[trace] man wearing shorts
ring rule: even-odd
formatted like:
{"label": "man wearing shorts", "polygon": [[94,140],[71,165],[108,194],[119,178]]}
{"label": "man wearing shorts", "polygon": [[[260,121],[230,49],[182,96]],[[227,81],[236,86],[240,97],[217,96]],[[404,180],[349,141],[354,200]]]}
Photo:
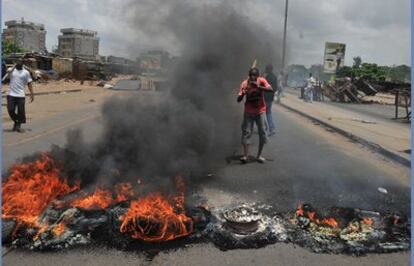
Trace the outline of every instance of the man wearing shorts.
{"label": "man wearing shorts", "polygon": [[265,128],[266,114],[266,106],[264,98],[264,91],[273,91],[271,85],[267,82],[265,78],[259,77],[259,70],[256,68],[251,68],[249,72],[249,77],[241,83],[237,101],[241,102],[246,95],[244,114],[242,126],[242,143],[244,151],[244,155],[240,159],[242,163],[246,163],[249,155],[248,147],[251,143],[250,140],[251,140],[254,123],[256,123],[259,134],[259,144],[257,156],[257,161],[261,163],[265,163],[265,158],[261,156],[264,145],[267,141],[267,137]]}

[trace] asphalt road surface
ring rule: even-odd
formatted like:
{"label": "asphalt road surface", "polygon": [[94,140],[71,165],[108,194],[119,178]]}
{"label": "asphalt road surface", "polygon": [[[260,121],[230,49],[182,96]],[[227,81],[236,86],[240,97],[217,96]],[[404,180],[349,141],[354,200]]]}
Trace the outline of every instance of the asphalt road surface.
{"label": "asphalt road surface", "polygon": [[[208,199],[208,204],[212,206],[226,205],[231,203],[249,201],[258,201],[271,204],[281,211],[292,211],[300,203],[306,202],[318,207],[342,206],[381,211],[398,211],[410,215],[410,171],[381,157],[358,145],[280,107],[275,105],[277,133],[265,147],[264,156],[269,159],[265,164],[251,163],[242,166],[236,160],[226,163],[223,157],[223,167],[197,187],[198,192]],[[410,253],[406,252],[379,255],[373,254],[362,257],[339,255],[317,254],[289,244],[274,244],[261,249],[221,251],[210,244],[194,244],[181,249],[164,251],[150,260],[140,252],[127,252],[103,248],[73,249],[60,252],[41,253],[15,250],[6,253],[3,257],[3,265],[186,265],[333,265],[410,265]],[[86,141],[92,141],[101,129],[98,107],[93,107],[57,115],[50,118],[33,122],[27,126],[31,131],[21,134],[5,131],[3,135],[4,174],[11,164],[21,157],[34,152],[47,150],[52,144],[63,145],[65,141],[65,133],[68,129],[83,128]],[[379,187],[387,188],[388,194],[378,192]]]}

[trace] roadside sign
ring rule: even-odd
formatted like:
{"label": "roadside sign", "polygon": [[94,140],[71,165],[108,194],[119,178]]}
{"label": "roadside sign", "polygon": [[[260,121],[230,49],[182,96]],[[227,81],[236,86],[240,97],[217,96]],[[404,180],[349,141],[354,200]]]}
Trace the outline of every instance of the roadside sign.
{"label": "roadside sign", "polygon": [[342,43],[338,43],[326,42],[325,44],[324,65],[324,72],[327,73],[335,73],[337,72],[339,68],[344,66],[345,51],[346,45]]}

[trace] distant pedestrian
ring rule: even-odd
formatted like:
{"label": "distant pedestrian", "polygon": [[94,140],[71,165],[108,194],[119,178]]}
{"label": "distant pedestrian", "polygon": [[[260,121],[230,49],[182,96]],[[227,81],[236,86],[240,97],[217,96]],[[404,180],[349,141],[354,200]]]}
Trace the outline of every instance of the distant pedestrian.
{"label": "distant pedestrian", "polygon": [[[264,96],[266,107],[266,126],[268,133],[269,137],[275,134],[275,128],[272,111],[272,108],[275,95],[275,91],[266,91],[264,92]],[[274,89],[278,88],[278,80],[276,76],[273,72],[273,65],[269,64],[268,64],[265,69],[263,76]],[[276,94],[279,91],[277,90]]]}
{"label": "distant pedestrian", "polygon": [[9,92],[7,98],[7,109],[10,117],[14,122],[13,130],[20,133],[24,132],[21,128],[21,124],[26,123],[25,104],[25,88],[27,84],[30,92],[30,102],[34,102],[34,97],[32,84],[32,79],[30,73],[23,66],[23,61],[19,60],[16,64],[14,68],[8,69],[10,81]]}
{"label": "distant pedestrian", "polygon": [[256,160],[261,163],[265,163],[265,158],[261,156],[264,145],[267,141],[267,135],[265,130],[266,112],[266,106],[264,96],[264,91],[273,91],[271,86],[264,77],[259,77],[259,70],[256,68],[251,68],[249,72],[249,77],[241,83],[237,101],[241,102],[246,95],[246,97],[242,127],[242,142],[244,151],[244,155],[240,159],[242,163],[246,163],[248,159],[249,153],[248,147],[251,143],[250,140],[252,136],[253,126],[255,122],[259,133],[259,145]]}
{"label": "distant pedestrian", "polygon": [[306,81],[306,87],[304,93],[304,101],[307,102],[311,102],[313,101],[313,97],[314,87],[316,83],[316,81],[313,77],[311,72],[309,75],[309,77]]}
{"label": "distant pedestrian", "polygon": [[276,98],[276,102],[279,103],[280,103],[282,97],[284,97],[285,78],[284,73],[283,71],[280,71],[277,79],[278,83],[277,85]]}

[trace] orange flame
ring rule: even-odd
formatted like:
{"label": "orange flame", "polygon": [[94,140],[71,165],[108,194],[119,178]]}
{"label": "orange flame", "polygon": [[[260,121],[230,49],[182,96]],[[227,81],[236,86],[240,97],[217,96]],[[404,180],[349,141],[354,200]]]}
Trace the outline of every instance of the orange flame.
{"label": "orange flame", "polygon": [[304,214],[303,208],[303,204],[299,205],[299,206],[296,211],[297,216],[303,216]]}
{"label": "orange flame", "polygon": [[118,202],[126,201],[132,197],[134,196],[134,194],[132,190],[132,186],[131,183],[130,183],[124,182],[126,183],[119,183],[115,185],[115,191],[117,195],[116,196],[115,201]]}
{"label": "orange flame", "polygon": [[53,232],[55,236],[59,236],[62,235],[65,229],[66,228],[64,223],[62,222],[60,223],[55,227],[54,228],[52,231]]}
{"label": "orange flame", "polygon": [[40,215],[44,212],[48,205],[58,198],[68,194],[79,189],[79,182],[73,186],[69,185],[66,178],[60,178],[60,169],[56,164],[54,160],[46,154],[42,154],[41,158],[32,163],[17,164],[12,167],[10,176],[2,182],[2,218],[8,218],[15,219],[18,225],[15,232],[20,225],[25,224],[36,227],[40,227],[38,219]]}
{"label": "orange flame", "polygon": [[338,228],[338,224],[336,220],[333,218],[325,218],[319,223],[322,224],[327,225],[333,228]]}
{"label": "orange flame", "polygon": [[316,212],[312,212],[310,210],[307,214],[309,219],[312,221],[316,221],[317,220],[316,217]]}
{"label": "orange flame", "polygon": [[88,195],[76,198],[70,203],[70,206],[89,210],[90,209],[105,209],[114,204],[124,201],[129,200],[134,194],[132,190],[132,184],[127,182],[125,183],[119,183],[114,186],[114,191],[115,189],[116,195],[113,199],[112,193],[108,190],[100,188],[97,188],[93,194]]}
{"label": "orange flame", "polygon": [[113,200],[112,195],[110,191],[98,188],[97,188],[93,194],[82,198],[78,198],[71,202],[70,206],[85,209],[105,209],[110,206],[113,202]]}
{"label": "orange flame", "polygon": [[373,222],[374,221],[370,218],[363,218],[363,223],[365,223],[367,225],[372,226]]}
{"label": "orange flame", "polygon": [[315,211],[305,211],[303,208],[303,204],[300,204],[297,209],[296,211],[296,215],[299,216],[306,216],[311,221],[317,224],[318,225],[327,225],[333,228],[338,228],[339,226],[337,222],[334,218],[324,218],[321,220],[317,218],[317,215]]}
{"label": "orange flame", "polygon": [[120,229],[121,233],[130,233],[132,238],[140,239],[146,241],[166,241],[171,240],[188,235],[193,232],[193,222],[191,218],[185,215],[184,210],[184,183],[181,178],[177,178],[176,183],[179,190],[179,194],[169,200],[159,193],[153,193],[143,198],[137,200],[131,201],[130,207],[128,211],[122,218],[122,223]]}

